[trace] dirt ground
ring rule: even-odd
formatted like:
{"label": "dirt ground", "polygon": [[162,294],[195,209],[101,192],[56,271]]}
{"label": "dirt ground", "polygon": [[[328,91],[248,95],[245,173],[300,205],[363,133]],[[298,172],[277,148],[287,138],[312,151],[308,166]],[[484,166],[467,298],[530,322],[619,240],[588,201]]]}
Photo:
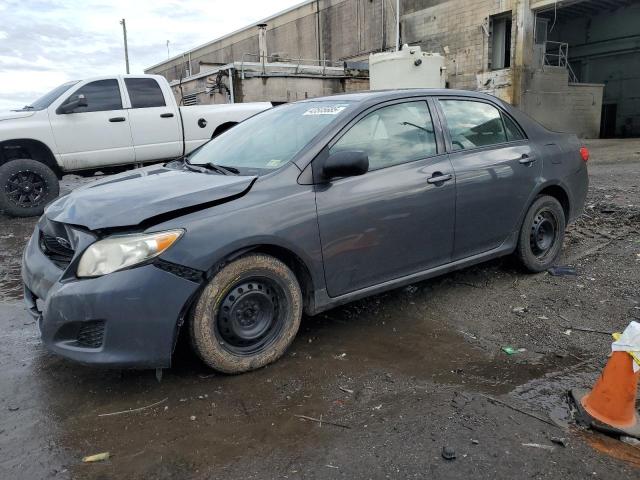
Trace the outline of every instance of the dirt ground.
{"label": "dirt ground", "polygon": [[[561,264],[575,266],[579,276],[525,275],[508,257],[364,300],[304,320],[301,330],[287,356],[270,367],[237,377],[212,374],[184,348],[178,349],[173,368],[165,372],[161,384],[150,371],[110,371],[80,366],[46,352],[40,344],[36,327],[22,305],[19,267],[21,252],[36,220],[0,219],[0,479],[72,478],[243,479],[254,478],[572,478],[640,478],[640,449],[571,425],[565,395],[569,387],[591,387],[603,366],[610,348],[610,336],[569,327],[619,331],[640,314],[640,140],[589,141],[591,186],[585,215],[569,228]],[[110,460],[92,464],[82,463],[82,456],[110,451]],[[500,350],[505,346],[527,349],[512,356]],[[443,446],[456,452],[454,461],[442,458]],[[66,176],[65,189],[73,188],[80,180]],[[104,415],[153,405],[138,412]]]}

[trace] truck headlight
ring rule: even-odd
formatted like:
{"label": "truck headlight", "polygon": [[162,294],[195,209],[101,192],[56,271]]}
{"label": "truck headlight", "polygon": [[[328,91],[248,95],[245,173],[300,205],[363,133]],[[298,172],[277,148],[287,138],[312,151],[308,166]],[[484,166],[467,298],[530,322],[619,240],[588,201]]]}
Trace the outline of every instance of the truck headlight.
{"label": "truck headlight", "polygon": [[77,268],[77,277],[96,277],[104,275],[135,265],[160,255],[178,240],[185,233],[181,229],[145,234],[133,234],[112,236],[96,242],[89,246],[82,255]]}

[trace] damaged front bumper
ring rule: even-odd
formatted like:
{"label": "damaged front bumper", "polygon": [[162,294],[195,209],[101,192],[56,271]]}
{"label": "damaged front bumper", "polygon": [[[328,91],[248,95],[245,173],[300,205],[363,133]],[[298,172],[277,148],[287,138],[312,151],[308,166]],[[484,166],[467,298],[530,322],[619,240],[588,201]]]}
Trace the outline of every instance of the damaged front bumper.
{"label": "damaged front bumper", "polygon": [[25,302],[30,313],[37,319],[44,345],[53,352],[82,363],[122,368],[169,368],[180,322],[186,313],[190,300],[200,288],[196,275],[181,275],[180,268],[167,268],[167,262],[160,261],[94,278],[78,279],[67,271],[76,268],[73,260],[66,269],[56,265],[43,249],[40,240],[41,230],[37,226],[23,254],[22,272]]}

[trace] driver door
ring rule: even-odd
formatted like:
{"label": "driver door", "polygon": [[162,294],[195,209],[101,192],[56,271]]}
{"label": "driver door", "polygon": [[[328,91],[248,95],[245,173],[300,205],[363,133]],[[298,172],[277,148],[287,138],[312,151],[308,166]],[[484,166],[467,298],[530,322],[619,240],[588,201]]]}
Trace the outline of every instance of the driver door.
{"label": "driver door", "polygon": [[87,101],[87,107],[79,107],[70,113],[63,113],[53,107],[49,111],[49,117],[58,152],[65,170],[88,169],[108,165],[126,164],[136,162],[129,122],[129,113],[123,106],[121,90],[118,79],[109,79],[93,81],[82,86],[66,97],[63,103],[74,95],[84,95]]}
{"label": "driver door", "polygon": [[[339,151],[364,150],[369,156],[369,172],[359,176],[333,179],[329,184],[316,185],[316,201],[327,290],[330,296],[334,297],[432,268],[449,262],[452,255],[455,212],[455,181],[451,165],[446,154],[437,148],[436,135],[428,104],[425,100],[390,103],[368,113],[355,122],[328,150],[326,156]],[[314,169],[319,167],[322,154],[314,162]],[[442,175],[442,182],[433,180]]]}

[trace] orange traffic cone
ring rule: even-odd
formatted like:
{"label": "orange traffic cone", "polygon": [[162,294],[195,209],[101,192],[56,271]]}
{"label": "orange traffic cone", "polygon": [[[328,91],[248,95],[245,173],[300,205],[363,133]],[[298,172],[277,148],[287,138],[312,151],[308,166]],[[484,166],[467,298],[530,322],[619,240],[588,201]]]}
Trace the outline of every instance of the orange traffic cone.
{"label": "orange traffic cone", "polygon": [[590,392],[577,389],[570,391],[580,415],[578,419],[595,429],[611,433],[636,437],[640,438],[640,421],[635,406],[639,372],[633,373],[633,358],[629,353],[621,351],[615,351],[611,355],[600,377]]}

